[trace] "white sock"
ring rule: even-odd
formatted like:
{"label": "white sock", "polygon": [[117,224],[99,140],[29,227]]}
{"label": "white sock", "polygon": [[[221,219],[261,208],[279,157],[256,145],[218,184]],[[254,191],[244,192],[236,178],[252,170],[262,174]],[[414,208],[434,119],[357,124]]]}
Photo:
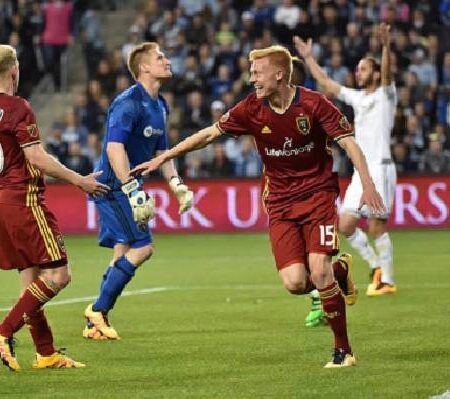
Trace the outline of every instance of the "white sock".
{"label": "white sock", "polygon": [[346,238],[347,239],[352,248],[356,250],[363,259],[369,264],[370,268],[374,269],[374,268],[378,267],[377,260],[377,256],[373,247],[369,244],[367,235],[359,228],[356,228],[354,234]]}
{"label": "white sock", "polygon": [[312,301],[312,306],[311,310],[317,310],[321,309],[321,303],[319,293],[317,289],[313,289],[309,294],[310,297]]}
{"label": "white sock", "polygon": [[394,284],[393,261],[393,246],[389,234],[386,232],[376,239],[375,240],[375,244],[378,254],[378,264],[381,268],[382,272],[381,282],[393,285]]}

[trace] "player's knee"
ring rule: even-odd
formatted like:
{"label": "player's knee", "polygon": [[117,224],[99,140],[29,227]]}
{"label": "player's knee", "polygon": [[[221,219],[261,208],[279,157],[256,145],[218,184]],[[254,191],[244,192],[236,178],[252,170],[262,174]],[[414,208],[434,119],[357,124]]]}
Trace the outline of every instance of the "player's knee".
{"label": "player's knee", "polygon": [[339,227],[339,232],[343,234],[347,237],[351,236],[354,232],[354,230],[353,226],[349,223],[343,220],[340,220],[339,222],[338,229]]}
{"label": "player's knee", "polygon": [[139,253],[140,263],[143,263],[148,260],[152,256],[153,252],[153,248],[151,245],[147,245],[149,246],[141,247]]}
{"label": "player's knee", "polygon": [[43,277],[46,282],[51,288],[57,292],[64,288],[70,283],[71,279],[71,273],[69,268],[66,266],[55,269],[47,270],[43,276]]}
{"label": "player's knee", "polygon": [[297,281],[289,279],[286,279],[282,281],[284,286],[291,294],[296,295],[301,295],[305,293],[306,288],[306,284],[300,281]]}
{"label": "player's knee", "polygon": [[333,274],[332,269],[331,269],[324,267],[317,267],[312,270],[311,271],[311,280],[315,286],[319,287],[323,287],[324,283],[333,279]]}

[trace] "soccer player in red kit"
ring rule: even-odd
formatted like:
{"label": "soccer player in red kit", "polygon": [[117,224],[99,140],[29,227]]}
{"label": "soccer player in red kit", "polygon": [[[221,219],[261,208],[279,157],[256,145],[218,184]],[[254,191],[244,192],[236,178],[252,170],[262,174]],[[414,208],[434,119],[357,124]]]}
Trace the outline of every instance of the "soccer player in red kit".
{"label": "soccer player in red kit", "polygon": [[277,269],[286,289],[293,294],[305,294],[315,286],[318,290],[324,311],[335,338],[335,347],[332,360],[324,366],[330,368],[351,366],[356,363],[347,335],[345,302],[352,305],[356,299],[356,289],[349,273],[348,257],[332,264],[331,256],[338,253],[338,238],[336,234],[336,209],[335,202],[339,192],[337,176],[332,170],[332,159],[330,145],[333,140],[344,148],[360,174],[363,182],[364,192],[361,202],[366,204],[375,212],[380,212],[384,209],[382,201],[370,177],[363,154],[354,140],[352,127],[336,107],[321,94],[301,87],[290,85],[292,69],[292,56],[286,48],[277,45],[249,52],[251,64],[250,73],[256,92],[251,94],[222,116],[219,122],[194,134],[160,156],[138,166],[131,172],[147,174],[168,160],[190,151],[204,147],[223,134],[237,136],[248,134],[253,136],[264,165],[264,181],[263,200],[269,216],[269,233]]}
{"label": "soccer player in red kit", "polygon": [[70,282],[70,272],[63,240],[54,216],[47,208],[44,201],[45,188],[43,174],[62,179],[77,186],[84,191],[96,195],[107,193],[108,187],[97,182],[95,178],[99,173],[82,176],[65,167],[45,151],[41,145],[39,132],[33,112],[27,101],[14,95],[17,89],[19,80],[19,67],[14,47],[0,44],[0,270],[19,270],[22,290],[21,296],[0,324],[0,358],[3,364],[13,371],[20,370],[14,351],[13,335],[26,324],[30,327],[31,335],[37,350],[37,356],[33,368],[61,368],[84,367],[84,364],[75,361],[56,350],[53,345],[53,336],[42,307],[47,302]]}

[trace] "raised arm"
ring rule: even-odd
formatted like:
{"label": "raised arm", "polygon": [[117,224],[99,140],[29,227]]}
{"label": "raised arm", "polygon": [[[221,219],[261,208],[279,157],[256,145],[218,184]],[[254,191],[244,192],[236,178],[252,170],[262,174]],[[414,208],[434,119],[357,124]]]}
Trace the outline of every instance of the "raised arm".
{"label": "raised arm", "polygon": [[382,198],[377,191],[370,175],[365,157],[359,146],[351,135],[338,140],[338,143],[346,152],[348,156],[359,173],[363,189],[363,193],[361,197],[360,206],[361,208],[366,203],[370,210],[373,214],[381,214],[385,213],[385,209]]}
{"label": "raised arm", "polygon": [[314,58],[312,54],[312,39],[308,39],[306,43],[300,38],[295,35],[293,40],[297,51],[303,58],[310,71],[313,76],[322,87],[328,92],[336,96],[338,95],[341,89],[341,85],[331,79],[323,69],[319,66],[317,62]]}
{"label": "raised arm", "polygon": [[86,176],[83,176],[68,168],[63,165],[55,158],[51,155],[47,153],[41,144],[34,144],[23,148],[24,154],[27,161],[34,167],[42,171],[45,175],[64,180],[78,187],[85,192],[95,195],[101,195],[106,193],[109,189],[109,187],[101,183],[97,182],[95,178],[103,172],[98,172],[92,173]]}
{"label": "raised arm", "polygon": [[190,136],[171,149],[163,153],[150,161],[140,164],[130,171],[131,174],[136,175],[141,174],[146,175],[160,167],[164,163],[172,159],[191,151],[203,148],[205,147],[221,135],[221,133],[217,126],[212,125]]}
{"label": "raised arm", "polygon": [[380,37],[382,45],[381,70],[381,86],[388,86],[392,83],[391,62],[391,58],[390,35],[390,25],[382,23],[379,28]]}

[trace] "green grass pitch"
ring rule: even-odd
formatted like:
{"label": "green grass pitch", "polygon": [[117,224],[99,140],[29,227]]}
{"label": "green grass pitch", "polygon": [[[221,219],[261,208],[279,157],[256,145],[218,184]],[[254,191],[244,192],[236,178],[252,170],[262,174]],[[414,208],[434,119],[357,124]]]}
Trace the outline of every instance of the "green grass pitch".
{"label": "green grass pitch", "polygon": [[[193,235],[160,235],[156,237],[156,253],[126,289],[131,295],[120,298],[110,319],[124,339],[116,342],[88,342],[82,339],[83,313],[88,297],[96,295],[101,277],[110,256],[109,251],[96,246],[96,237],[68,237],[66,241],[73,270],[73,283],[54,301],[74,300],[70,303],[46,307],[59,347],[68,347],[68,354],[88,365],[87,369],[69,370],[32,370],[30,366],[34,352],[28,333],[25,329],[18,334],[17,355],[23,370],[19,373],[11,373],[4,367],[0,367],[0,398],[251,398],[426,398],[450,390],[450,231],[394,232],[396,276],[399,288],[397,296],[367,299],[364,294],[368,276],[368,268],[355,255],[355,272],[361,291],[358,303],[348,310],[349,330],[358,365],[350,369],[326,370],[322,368],[331,355],[333,337],[327,327],[308,329],[302,324],[310,306],[307,297],[293,297],[284,291],[274,268],[267,236],[263,234]],[[4,309],[14,302],[18,289],[18,275],[14,272],[1,272],[0,308]],[[162,290],[153,292],[149,289],[158,287]],[[343,250],[349,249],[343,241]]]}

